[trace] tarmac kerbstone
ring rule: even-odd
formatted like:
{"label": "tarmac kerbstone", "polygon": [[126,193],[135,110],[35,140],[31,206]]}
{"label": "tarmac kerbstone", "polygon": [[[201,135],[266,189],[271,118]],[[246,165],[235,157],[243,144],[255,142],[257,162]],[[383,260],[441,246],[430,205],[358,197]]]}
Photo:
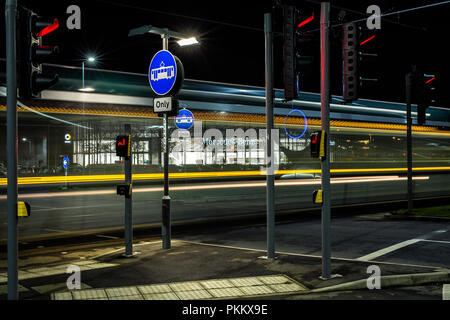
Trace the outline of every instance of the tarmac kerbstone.
{"label": "tarmac kerbstone", "polygon": [[[380,281],[381,288],[384,288],[398,286],[408,286],[419,285],[428,283],[441,282],[450,282],[450,272],[433,272],[431,273],[409,274],[404,274],[385,276],[381,276]],[[313,293],[335,291],[354,290],[363,289],[367,289],[367,280],[365,279],[355,281],[343,283],[338,285],[321,288],[312,290]]]}

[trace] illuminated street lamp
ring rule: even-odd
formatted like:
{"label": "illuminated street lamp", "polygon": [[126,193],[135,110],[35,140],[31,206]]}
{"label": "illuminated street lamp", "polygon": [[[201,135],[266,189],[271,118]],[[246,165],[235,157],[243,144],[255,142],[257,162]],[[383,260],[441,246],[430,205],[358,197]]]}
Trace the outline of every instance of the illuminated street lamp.
{"label": "illuminated street lamp", "polygon": [[190,45],[199,44],[198,40],[194,37],[190,37],[190,38],[178,40],[177,43],[181,46],[186,46]]}
{"label": "illuminated street lamp", "polygon": [[[170,206],[169,185],[169,146],[168,123],[168,114],[164,112],[163,125],[163,134],[162,143],[164,146],[164,158],[163,162],[164,174],[164,190],[162,200],[162,243],[163,249],[170,249],[171,245],[171,231]],[[170,30],[167,28],[159,28],[148,25],[130,30],[128,35],[129,37],[137,35],[141,35],[149,33],[156,34],[160,36],[162,40],[162,50],[168,50],[169,38],[173,38],[178,39],[178,45],[183,46],[198,44],[197,38]]]}
{"label": "illuminated street lamp", "polygon": [[22,140],[23,142],[27,142],[29,146],[29,152],[31,155],[31,141],[29,140],[25,137],[23,137]]}
{"label": "illuminated street lamp", "polygon": [[96,61],[95,57],[88,57],[87,59],[83,60],[82,65],[82,88],[79,89],[79,91],[86,92],[90,92],[95,91],[95,89],[88,87],[87,89],[85,86],[85,75],[84,77],[85,71],[85,63],[86,61],[91,62],[91,63]]}
{"label": "illuminated street lamp", "polygon": [[[181,33],[170,30],[166,28],[160,28],[149,25],[141,27],[130,30],[129,37],[137,35],[141,35],[147,33],[151,33],[159,35],[164,39],[174,38],[179,40],[176,42],[181,46],[186,46],[190,45],[199,44],[199,42],[195,37]],[[166,41],[163,41],[163,46],[166,47]],[[165,51],[168,48],[164,48]]]}

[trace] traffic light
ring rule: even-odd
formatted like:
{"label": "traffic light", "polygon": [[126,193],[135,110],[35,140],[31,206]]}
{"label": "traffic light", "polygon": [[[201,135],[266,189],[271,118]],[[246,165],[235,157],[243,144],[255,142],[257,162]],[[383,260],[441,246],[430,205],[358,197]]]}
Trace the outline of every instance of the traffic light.
{"label": "traffic light", "polygon": [[358,99],[359,95],[360,86],[359,63],[360,63],[359,40],[359,31],[355,23],[346,23],[343,25],[342,46],[343,68],[342,70],[343,80],[343,98],[347,103]]}
{"label": "traffic light", "polygon": [[435,104],[437,97],[437,92],[436,88],[438,83],[438,76],[433,74],[424,74],[417,70],[412,72],[412,82],[411,87],[412,103],[417,103],[417,121],[418,125],[423,125],[426,121],[426,109],[430,106]]}
{"label": "traffic light", "polygon": [[59,50],[57,46],[44,46],[42,42],[42,38],[55,30],[59,27],[58,19],[51,19],[43,18],[28,9],[21,8],[18,15],[19,21],[18,53],[20,62],[19,75],[19,97],[26,99],[40,96],[40,92],[52,86],[58,82],[58,74],[44,74],[42,64],[53,60],[54,56],[58,54]]}
{"label": "traffic light", "polygon": [[121,135],[116,138],[116,155],[120,157],[130,158],[131,154],[131,136],[129,135]]}
{"label": "traffic light", "polygon": [[323,159],[325,158],[325,150],[326,146],[325,141],[326,136],[324,131],[316,131],[318,132],[313,132],[310,136],[310,147],[311,157],[314,158],[319,158],[319,157]]}
{"label": "traffic light", "polygon": [[297,97],[298,97],[298,81],[295,71],[296,45],[295,25],[296,17],[296,10],[294,6],[283,6],[283,63],[284,61],[283,70],[284,92],[286,102],[289,101]]}
{"label": "traffic light", "polygon": [[312,47],[310,42],[314,40],[311,34],[299,31],[304,25],[314,20],[314,13],[308,17],[300,15],[294,6],[283,6],[283,63],[284,61],[283,69],[284,91],[286,102],[297,98],[302,87],[302,83],[305,79],[306,75],[311,72],[314,56],[305,54],[307,52],[311,51]]}
{"label": "traffic light", "polygon": [[[376,64],[374,60],[378,54],[366,52],[372,43],[376,36],[373,31],[371,32],[364,31],[355,23],[351,22],[349,23],[344,23],[342,33],[342,57],[343,61],[342,70],[343,98],[345,102],[351,102],[359,98],[362,88],[368,83],[374,83],[378,82],[377,77],[372,76],[377,73],[375,68]],[[367,77],[368,74],[372,77]],[[369,60],[368,64],[366,60]],[[374,49],[372,45],[372,50]]]}

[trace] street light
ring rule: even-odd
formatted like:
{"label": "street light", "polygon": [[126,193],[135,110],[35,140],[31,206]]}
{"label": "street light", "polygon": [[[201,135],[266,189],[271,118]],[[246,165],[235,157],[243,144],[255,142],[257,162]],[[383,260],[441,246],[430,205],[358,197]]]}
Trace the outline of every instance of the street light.
{"label": "street light", "polygon": [[199,44],[198,40],[194,37],[190,37],[190,38],[178,40],[177,43],[181,46],[186,46],[190,45]]}
{"label": "street light", "polygon": [[[178,39],[177,43],[181,46],[184,46],[196,44],[199,44],[199,41],[195,37],[181,33],[170,30],[166,28],[160,28],[149,25],[144,26],[130,30],[128,35],[129,37],[137,35],[143,35],[141,34],[151,33],[159,35],[162,37],[164,50],[169,50],[166,46],[167,42],[169,38],[173,38]],[[167,38],[167,41],[163,40]]]}
{"label": "street light", "polygon": [[86,61],[90,62],[94,62],[96,61],[95,57],[88,57],[88,58],[82,61],[82,88],[79,89],[79,91],[86,92],[91,92],[96,90],[90,87],[85,88],[85,76],[84,78],[85,70],[85,63]]}
{"label": "street light", "polygon": [[23,137],[22,140],[23,142],[27,142],[29,146],[29,152],[31,155],[31,141],[29,140],[25,137]]}

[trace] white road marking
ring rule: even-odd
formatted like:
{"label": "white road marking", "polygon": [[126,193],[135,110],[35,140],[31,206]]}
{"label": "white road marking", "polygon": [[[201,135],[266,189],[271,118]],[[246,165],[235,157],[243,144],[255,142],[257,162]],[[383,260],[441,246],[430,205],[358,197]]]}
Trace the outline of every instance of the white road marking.
{"label": "white road marking", "polygon": [[[370,261],[374,259],[392,252],[418,242],[423,241],[428,241],[428,238],[429,238],[437,234],[443,233],[448,231],[450,229],[441,229],[425,234],[420,237],[404,241],[399,243],[379,250],[358,258],[355,260],[362,261]],[[437,241],[439,240],[434,240]]]}
{"label": "white road marking", "polygon": [[53,229],[45,228],[44,230],[47,230],[51,232],[69,232],[65,230]]}
{"label": "white road marking", "polygon": [[[192,244],[208,246],[236,249],[239,250],[259,252],[267,252],[266,249],[262,249],[250,248],[235,246],[215,244],[199,242],[186,240],[173,240],[174,241],[179,241]],[[382,261],[371,261],[377,264],[381,264],[390,265],[411,267],[424,268],[435,269],[442,268],[438,266],[424,265],[411,264]],[[280,251],[276,251],[276,254],[290,255],[295,256],[315,258],[322,258],[322,255],[316,255],[299,253]],[[331,259],[341,261],[358,261],[357,259],[347,258],[332,256]]]}
{"label": "white road marking", "polygon": [[372,260],[381,256],[397,250],[410,245],[416,243],[420,241],[420,239],[412,239],[405,241],[385,248],[374,252],[364,256],[358,258],[355,260],[362,261],[368,261]]}
{"label": "white road marking", "polygon": [[434,240],[425,239],[421,239],[421,241],[430,242],[439,243],[450,244],[450,241]]}
{"label": "white road marking", "polygon": [[100,235],[95,235],[98,237],[104,238],[115,239],[119,239],[119,237],[112,236]]}

